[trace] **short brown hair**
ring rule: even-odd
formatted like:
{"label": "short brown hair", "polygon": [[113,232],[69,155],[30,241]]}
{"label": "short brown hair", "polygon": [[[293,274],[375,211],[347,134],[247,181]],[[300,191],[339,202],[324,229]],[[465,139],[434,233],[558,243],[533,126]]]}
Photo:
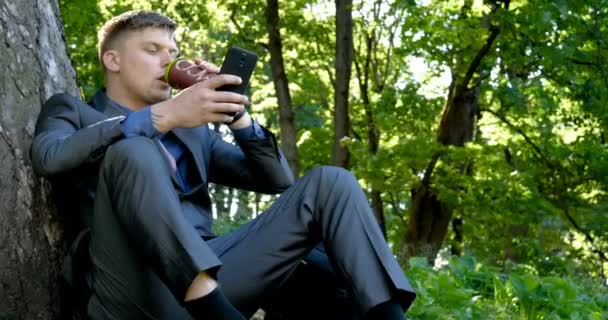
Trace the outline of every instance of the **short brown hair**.
{"label": "short brown hair", "polygon": [[156,12],[141,10],[135,10],[131,11],[128,11],[112,18],[106,22],[98,32],[98,57],[102,62],[102,56],[111,46],[113,41],[120,35],[126,32],[140,30],[148,27],[163,28],[172,33],[176,30],[177,24],[173,20],[166,16]]}

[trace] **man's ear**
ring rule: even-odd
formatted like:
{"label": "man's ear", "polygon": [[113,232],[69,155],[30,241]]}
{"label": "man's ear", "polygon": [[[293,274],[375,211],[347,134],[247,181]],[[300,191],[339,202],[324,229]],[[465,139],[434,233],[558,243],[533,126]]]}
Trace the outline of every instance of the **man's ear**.
{"label": "man's ear", "polygon": [[102,60],[105,67],[108,71],[112,72],[116,72],[120,71],[120,58],[119,54],[117,50],[112,50],[112,49],[104,52],[102,56]]}

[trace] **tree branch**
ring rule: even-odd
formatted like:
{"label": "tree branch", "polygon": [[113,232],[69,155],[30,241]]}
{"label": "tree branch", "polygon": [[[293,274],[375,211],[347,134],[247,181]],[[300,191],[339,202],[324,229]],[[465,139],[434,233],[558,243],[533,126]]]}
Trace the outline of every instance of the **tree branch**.
{"label": "tree branch", "polygon": [[387,75],[392,61],[392,55],[394,47],[394,40],[396,33],[397,27],[397,22],[402,20],[404,10],[400,10],[392,24],[388,26],[389,34],[389,46],[387,49],[387,55],[384,67],[383,73],[379,76],[376,72],[376,87],[378,92],[382,92],[386,84],[388,79]]}
{"label": "tree branch", "polygon": [[549,161],[545,156],[540,149],[532,140],[532,139],[525,134],[522,129],[516,126],[503,116],[492,110],[484,108],[480,108],[480,112],[487,112],[493,115],[499,119],[513,130],[522,136],[524,139],[533,149],[538,158],[546,164],[550,169],[555,170],[554,164]]}
{"label": "tree branch", "polygon": [[[506,119],[505,117],[500,115],[494,111],[489,109],[480,109],[493,115],[509,126],[513,130],[520,134],[528,144],[532,147],[539,158],[552,170],[557,170],[556,166],[547,159],[541,151],[539,147],[535,145],[529,137],[519,128]],[[569,222],[576,230],[584,235],[586,240],[594,247],[594,252],[597,253],[602,260],[608,262],[608,258],[604,252],[599,248],[595,244],[595,239],[590,233],[580,226],[574,218],[569,212],[567,206],[561,205],[563,214]]]}
{"label": "tree branch", "polygon": [[429,185],[432,174],[440,157],[444,152],[443,150],[438,150],[440,151],[435,152],[425,170],[425,173],[422,180],[422,184],[425,185]]}
{"label": "tree branch", "polygon": [[489,51],[493,43],[497,37],[501,30],[497,27],[493,26],[490,28],[491,32],[487,39],[485,43],[480,49],[471,63],[467,71],[463,80],[458,87],[458,92],[461,92],[467,88],[474,74],[480,66],[482,61],[485,56]]}
{"label": "tree branch", "polygon": [[[463,80],[458,87],[458,92],[461,92],[467,88],[475,73],[481,64],[482,60],[486,56],[500,32],[500,28],[493,25],[489,27],[490,33],[483,46],[480,48],[472,62],[471,62]],[[495,14],[500,7],[496,1],[492,10],[492,14]],[[508,10],[510,1],[508,0],[503,1],[506,10]]]}
{"label": "tree branch", "polygon": [[605,85],[608,85],[608,77],[605,66],[602,60],[603,55],[602,48],[602,39],[601,28],[599,20],[600,20],[599,13],[601,9],[597,4],[594,7],[594,19],[595,23],[594,30],[594,35],[597,48],[597,61],[596,65],[599,70]]}
{"label": "tree branch", "polygon": [[243,29],[238,22],[236,18],[236,11],[232,11],[230,15],[230,21],[233,23],[242,39],[247,42],[254,45],[259,46],[260,46],[266,50],[269,50],[269,46],[267,43],[259,42],[255,41],[253,38],[246,36],[244,31],[243,30]]}
{"label": "tree branch", "polygon": [[361,134],[360,136],[352,125],[351,125],[349,130],[353,135],[355,139],[356,140],[360,142],[362,142],[363,141],[361,137]]}
{"label": "tree branch", "polygon": [[[336,83],[332,72],[332,68],[327,64],[326,63],[323,67],[323,68],[327,73],[330,80],[330,82],[332,86],[332,88],[335,88]],[[315,44],[315,46],[317,50],[317,52],[321,53],[322,52],[319,43],[324,41],[316,41]],[[353,59],[357,58],[356,57],[354,53],[356,52],[353,52]],[[319,55],[319,57],[322,57],[324,55]],[[328,40],[323,43],[327,43]]]}
{"label": "tree branch", "polygon": [[390,198],[390,203],[392,207],[393,215],[399,218],[404,225],[407,223],[407,219],[406,219],[405,215],[400,214],[399,207],[399,199],[396,199],[395,194],[394,192],[388,192],[388,194]]}
{"label": "tree branch", "polygon": [[364,83],[365,91],[367,94],[367,89],[369,86],[369,75],[371,60],[371,56],[374,51],[372,50],[373,42],[375,41],[374,36],[375,30],[372,30],[371,36],[366,33],[364,33],[366,41],[366,48],[367,52],[365,58],[365,63],[363,71],[363,79]]}
{"label": "tree branch", "polygon": [[608,262],[608,259],[604,252],[599,248],[595,245],[595,239],[588,231],[584,230],[570,214],[568,208],[566,207],[567,208],[562,208],[562,212],[563,212],[567,219],[575,229],[584,235],[586,240],[590,243],[593,248],[593,251],[598,254],[598,255],[602,261]]}
{"label": "tree branch", "polygon": [[590,61],[582,60],[574,58],[569,58],[568,60],[574,64],[580,65],[584,65],[596,67],[596,65],[594,62]]}

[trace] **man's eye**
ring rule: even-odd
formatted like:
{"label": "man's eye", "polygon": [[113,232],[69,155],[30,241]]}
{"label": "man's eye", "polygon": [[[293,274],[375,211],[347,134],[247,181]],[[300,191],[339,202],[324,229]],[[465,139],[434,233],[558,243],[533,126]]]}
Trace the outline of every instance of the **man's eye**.
{"label": "man's eye", "polygon": [[146,51],[150,53],[156,53],[158,50],[155,48],[145,48],[145,52]]}

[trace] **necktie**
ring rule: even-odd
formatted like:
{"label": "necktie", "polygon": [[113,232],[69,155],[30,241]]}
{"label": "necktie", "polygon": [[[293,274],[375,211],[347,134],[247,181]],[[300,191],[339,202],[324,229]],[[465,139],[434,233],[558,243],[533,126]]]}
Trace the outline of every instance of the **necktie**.
{"label": "necktie", "polygon": [[160,142],[160,144],[165,154],[165,155],[169,161],[172,171],[172,172],[176,172],[177,168],[175,159],[168,150],[167,150],[162,142]]}

